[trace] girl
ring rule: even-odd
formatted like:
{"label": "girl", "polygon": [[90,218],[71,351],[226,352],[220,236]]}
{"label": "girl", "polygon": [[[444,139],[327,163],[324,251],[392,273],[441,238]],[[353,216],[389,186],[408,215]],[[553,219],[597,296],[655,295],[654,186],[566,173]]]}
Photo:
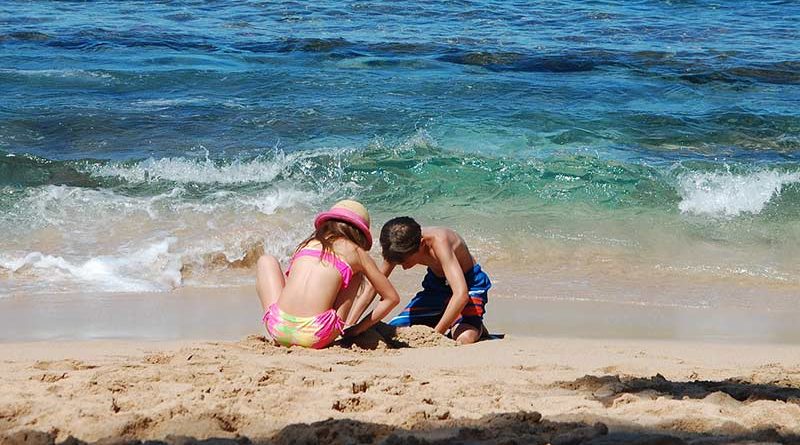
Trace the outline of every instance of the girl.
{"label": "girl", "polygon": [[387,278],[382,274],[368,253],[372,245],[369,214],[362,204],[351,200],[337,202],[329,211],[320,213],[314,220],[315,232],[299,244],[284,275],[276,258],[268,255],[261,256],[257,264],[257,291],[265,313],[263,320],[269,333],[275,341],[284,346],[296,345],[314,348],[322,348],[330,344],[343,332],[344,322],[365,276],[381,297],[373,312],[357,324],[348,328],[347,336],[358,335],[385,317],[399,302],[399,295]]}

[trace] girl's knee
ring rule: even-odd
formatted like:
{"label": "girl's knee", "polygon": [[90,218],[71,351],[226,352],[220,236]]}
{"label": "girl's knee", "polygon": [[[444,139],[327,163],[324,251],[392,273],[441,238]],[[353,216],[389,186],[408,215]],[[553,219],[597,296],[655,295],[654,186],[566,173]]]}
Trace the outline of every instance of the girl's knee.
{"label": "girl's knee", "polygon": [[258,281],[262,281],[269,282],[277,280],[282,282],[282,270],[279,261],[274,256],[268,255],[262,255],[257,262],[256,277]]}
{"label": "girl's knee", "polygon": [[257,267],[260,269],[271,269],[276,267],[280,267],[278,260],[274,256],[270,255],[262,255],[257,262]]}

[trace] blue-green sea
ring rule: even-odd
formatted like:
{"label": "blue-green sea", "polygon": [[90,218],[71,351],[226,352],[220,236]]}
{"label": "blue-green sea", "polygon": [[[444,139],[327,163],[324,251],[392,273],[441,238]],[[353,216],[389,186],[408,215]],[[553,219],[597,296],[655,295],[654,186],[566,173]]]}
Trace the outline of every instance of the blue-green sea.
{"label": "blue-green sea", "polygon": [[690,307],[738,306],[797,311],[800,279],[800,3],[789,1],[441,1],[268,1],[72,2],[7,0],[0,5],[0,296],[29,296],[76,291],[121,292],[166,292],[192,286],[224,287],[252,282],[252,261],[262,250],[285,258],[310,231],[314,214],[342,198],[360,199],[371,211],[374,232],[391,216],[411,215],[424,224],[453,226],[493,277],[496,297],[607,301]]}

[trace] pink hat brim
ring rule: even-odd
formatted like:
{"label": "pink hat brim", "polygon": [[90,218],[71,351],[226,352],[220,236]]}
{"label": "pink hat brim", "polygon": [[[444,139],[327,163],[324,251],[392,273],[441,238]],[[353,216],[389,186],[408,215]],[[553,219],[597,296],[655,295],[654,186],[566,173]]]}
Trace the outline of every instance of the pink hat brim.
{"label": "pink hat brim", "polygon": [[317,228],[325,222],[331,220],[343,221],[355,225],[365,236],[367,240],[368,249],[371,249],[373,241],[370,229],[365,220],[361,216],[356,213],[344,208],[337,207],[328,211],[322,212],[316,216],[314,223],[314,227]]}

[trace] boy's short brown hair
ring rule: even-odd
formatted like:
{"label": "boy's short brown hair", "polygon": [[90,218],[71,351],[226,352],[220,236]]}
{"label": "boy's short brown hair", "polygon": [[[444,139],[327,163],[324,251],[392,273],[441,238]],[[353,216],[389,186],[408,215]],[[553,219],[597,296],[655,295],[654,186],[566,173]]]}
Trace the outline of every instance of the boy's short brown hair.
{"label": "boy's short brown hair", "polygon": [[421,243],[421,227],[413,218],[406,216],[394,218],[386,222],[382,228],[380,235],[380,242],[382,249],[382,255],[385,260],[391,263],[397,264],[401,264],[410,256],[418,251]]}

